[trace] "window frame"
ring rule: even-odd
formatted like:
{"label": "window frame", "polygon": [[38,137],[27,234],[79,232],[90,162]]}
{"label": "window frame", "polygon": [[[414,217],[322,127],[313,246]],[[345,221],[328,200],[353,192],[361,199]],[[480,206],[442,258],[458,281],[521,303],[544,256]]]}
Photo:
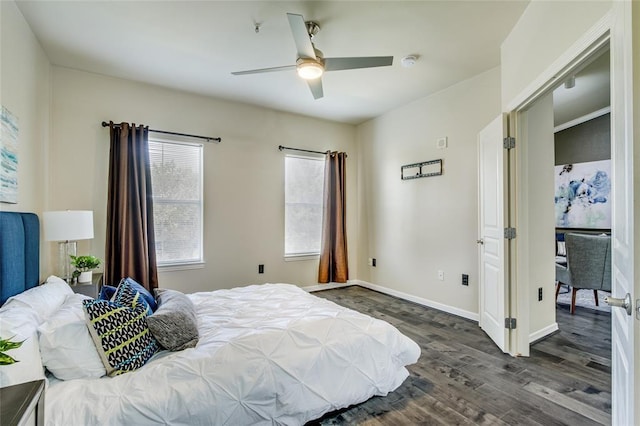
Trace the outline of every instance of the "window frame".
{"label": "window frame", "polygon": [[[299,261],[319,259],[322,248],[321,235],[320,238],[320,245],[317,252],[287,254],[286,249],[287,224],[286,219],[287,206],[286,193],[286,185],[287,181],[286,170],[286,158],[297,158],[307,160],[321,161],[323,164],[323,171],[326,160],[324,154],[316,154],[310,153],[300,154],[286,153],[284,157],[285,158],[284,177],[284,202],[283,204],[284,208],[283,241],[283,257],[286,262],[295,261]],[[323,177],[323,187],[324,185],[324,175]],[[322,227],[322,217],[320,226]],[[321,198],[321,204],[324,202]]]}
{"label": "window frame", "polygon": [[[200,152],[199,161],[200,174],[199,178],[200,182],[199,201],[200,225],[199,227],[200,231],[199,235],[200,241],[199,259],[188,261],[165,261],[163,262],[157,261],[157,267],[159,271],[164,272],[184,270],[199,269],[204,268],[205,263],[204,254],[204,144],[186,141],[179,138],[174,139],[154,137],[149,135],[148,139],[149,143],[158,143],[190,146],[199,148]],[[155,206],[158,204],[171,204],[153,199],[154,209],[154,234],[156,229],[155,222]],[[195,202],[178,202],[174,204],[186,203],[195,204]],[[153,178],[152,180],[152,193],[153,191]],[[150,160],[150,168],[151,166],[151,158]]]}

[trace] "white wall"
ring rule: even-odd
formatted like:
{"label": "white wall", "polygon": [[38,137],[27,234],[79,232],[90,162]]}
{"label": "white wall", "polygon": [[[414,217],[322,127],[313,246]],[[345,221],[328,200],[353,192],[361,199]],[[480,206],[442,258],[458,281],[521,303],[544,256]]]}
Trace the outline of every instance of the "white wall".
{"label": "white wall", "polygon": [[[582,38],[602,21],[611,10],[612,1],[586,1],[574,2],[533,0],[529,5],[512,31],[502,44],[501,54],[502,90],[502,107],[505,112],[516,107],[551,78],[548,74],[561,71],[566,52],[580,45]],[[522,298],[518,302],[518,316],[529,311],[521,323],[529,323],[529,335],[519,335],[519,346],[524,347],[528,345],[529,337],[539,338],[544,336],[544,331],[553,331],[556,313],[548,306],[549,293],[541,303],[537,303],[537,288],[550,286],[545,280],[551,280],[546,263],[551,261],[546,251],[554,252],[552,231],[555,226],[551,221],[548,232],[540,229],[546,219],[538,216],[540,206],[536,204],[535,199],[542,201],[536,188],[538,178],[552,174],[553,152],[545,154],[538,150],[536,163],[527,157],[527,150],[537,150],[533,140],[522,140],[519,146],[520,169],[516,171],[518,194],[526,194],[518,208],[518,233],[527,237],[518,239],[518,291],[530,296],[526,302]]]}
{"label": "white wall", "polygon": [[[640,271],[637,266],[640,265],[640,42],[636,42],[640,37],[640,3],[634,2],[632,6],[633,49],[633,104],[634,120],[633,124],[634,156],[634,213],[633,217],[634,221],[634,236],[633,243],[634,247],[635,285],[634,287],[636,299],[640,293]],[[634,338],[635,346],[634,350],[636,363],[640,352],[640,327],[636,326]],[[640,368],[635,368],[635,374],[634,383],[640,383]],[[640,404],[636,397],[635,406],[636,413],[640,412]]]}
{"label": "white wall", "polygon": [[[357,234],[356,183],[358,155],[356,148],[354,126],[319,120],[242,104],[229,102],[134,82],[53,66],[53,77],[51,158],[49,186],[52,209],[94,209],[96,238],[89,242],[80,242],[79,252],[95,254],[103,258],[105,241],[109,129],[100,127],[103,120],[125,121],[145,124],[157,129],[222,137],[222,144],[205,144],[204,159],[205,166],[204,247],[206,266],[202,269],[159,273],[160,286],[188,292],[232,287],[263,282],[287,282],[302,285],[317,284],[317,260],[292,262],[284,262],[284,154],[277,149],[279,144],[323,151],[329,149],[349,152],[347,191],[348,203],[347,220],[351,277],[357,277]],[[258,275],[258,263],[265,263],[265,274]]]}
{"label": "white wall", "polygon": [[[518,253],[518,258],[525,260],[522,264],[526,266],[518,272],[519,288],[528,290],[530,319],[529,326],[529,334],[535,339],[557,329],[555,313],[555,233],[554,192],[554,168],[553,99],[552,94],[547,94],[532,105],[527,111],[523,112],[520,130],[530,144],[519,144],[518,149],[522,150],[520,158],[524,159],[520,165],[521,173],[529,184],[526,191],[520,191],[516,194],[519,209],[525,212],[526,223],[518,222],[519,238],[529,241],[525,252]],[[538,300],[538,288],[543,288],[543,301]]]}
{"label": "white wall", "polygon": [[[360,243],[358,265],[361,280],[453,308],[457,312],[472,317],[478,313],[477,210],[477,133],[500,113],[500,75],[498,69],[493,69],[433,95],[396,109],[358,127],[358,143],[360,155],[359,178],[359,227]],[[399,178],[401,165],[443,158],[444,175],[403,181]],[[448,149],[437,149],[436,141],[440,137],[448,137]],[[470,276],[469,286],[461,286],[461,276],[464,272]],[[377,258],[377,268],[366,265],[368,257]],[[437,270],[444,270],[444,281],[438,281]]]}
{"label": "white wall", "polygon": [[513,29],[502,45],[501,53],[502,91],[502,105],[505,109],[509,103],[521,93],[558,58],[611,9],[611,1],[562,1],[532,0]]}
{"label": "white wall", "polygon": [[[47,171],[47,158],[49,134],[50,94],[50,66],[47,57],[13,1],[1,1],[0,6],[0,66],[0,103],[17,117],[19,130],[18,143],[18,204],[0,203],[0,211],[16,211],[42,213],[46,202],[45,182]],[[41,258],[41,278],[47,273],[44,267],[48,262],[47,255],[43,250]]]}

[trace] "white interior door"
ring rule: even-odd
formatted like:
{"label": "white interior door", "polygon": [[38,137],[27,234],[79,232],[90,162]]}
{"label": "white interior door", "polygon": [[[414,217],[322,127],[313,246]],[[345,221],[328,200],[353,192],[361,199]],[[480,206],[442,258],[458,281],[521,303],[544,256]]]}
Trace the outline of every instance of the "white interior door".
{"label": "white interior door", "polygon": [[504,353],[509,351],[509,329],[505,327],[505,318],[509,317],[507,283],[506,252],[508,248],[505,243],[504,232],[507,207],[506,161],[508,161],[503,144],[506,133],[506,116],[499,116],[478,134],[479,206],[479,267],[480,297],[479,306],[480,316],[479,325]]}
{"label": "white interior door", "polygon": [[[613,171],[612,194],[612,297],[623,298],[629,293],[633,307],[638,306],[634,299],[639,296],[634,290],[634,218],[633,121],[631,50],[631,2],[614,2],[615,18],[611,40],[612,160]],[[629,316],[624,308],[612,308],[612,425],[637,425],[640,421],[640,414],[634,405],[639,386],[635,378],[634,364],[640,354],[634,343],[634,336],[637,332],[638,323],[633,312]]]}

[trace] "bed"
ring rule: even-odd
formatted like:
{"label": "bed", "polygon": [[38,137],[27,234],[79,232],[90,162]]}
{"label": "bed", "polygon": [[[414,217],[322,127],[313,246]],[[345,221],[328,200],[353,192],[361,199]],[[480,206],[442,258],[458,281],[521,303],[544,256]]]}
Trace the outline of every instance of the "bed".
{"label": "bed", "polygon": [[[288,284],[259,284],[245,287],[186,295],[195,309],[199,339],[195,347],[174,351],[160,350],[138,370],[111,377],[97,373],[84,377],[62,380],[48,373],[45,400],[45,423],[54,425],[125,424],[220,425],[268,424],[297,425],[320,417],[325,413],[365,401],[375,395],[385,395],[398,387],[409,376],[405,366],[416,362],[420,354],[418,345],[389,324],[309,294],[296,286]],[[42,375],[42,361],[47,366],[47,340],[42,338],[57,324],[54,318],[67,309],[77,317],[82,295],[76,295],[52,276],[49,283],[24,292],[9,300],[0,310],[0,333],[10,325],[21,335],[37,344],[36,333],[40,333],[41,359],[33,360],[32,370]],[[84,375],[89,370],[90,358],[85,351],[65,358],[76,357]],[[49,291],[45,297],[28,298],[38,291]],[[13,231],[3,226],[2,241]],[[8,254],[0,250],[0,265]],[[11,279],[5,276],[0,282],[3,286]],[[26,349],[19,355],[28,359]],[[68,349],[78,350],[79,343]],[[25,314],[27,319],[16,320]]]}

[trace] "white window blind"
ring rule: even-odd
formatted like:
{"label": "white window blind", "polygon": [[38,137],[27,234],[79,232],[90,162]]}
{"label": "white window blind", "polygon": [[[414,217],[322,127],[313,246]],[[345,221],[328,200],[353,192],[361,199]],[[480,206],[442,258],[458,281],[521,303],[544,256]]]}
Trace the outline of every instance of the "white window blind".
{"label": "white window blind", "polygon": [[157,261],[159,266],[199,263],[203,261],[202,237],[203,195],[203,145],[150,140],[149,144],[154,208],[154,219]]}
{"label": "white window blind", "polygon": [[324,158],[305,157],[289,155],[285,157],[285,257],[312,255],[320,254],[323,207]]}

